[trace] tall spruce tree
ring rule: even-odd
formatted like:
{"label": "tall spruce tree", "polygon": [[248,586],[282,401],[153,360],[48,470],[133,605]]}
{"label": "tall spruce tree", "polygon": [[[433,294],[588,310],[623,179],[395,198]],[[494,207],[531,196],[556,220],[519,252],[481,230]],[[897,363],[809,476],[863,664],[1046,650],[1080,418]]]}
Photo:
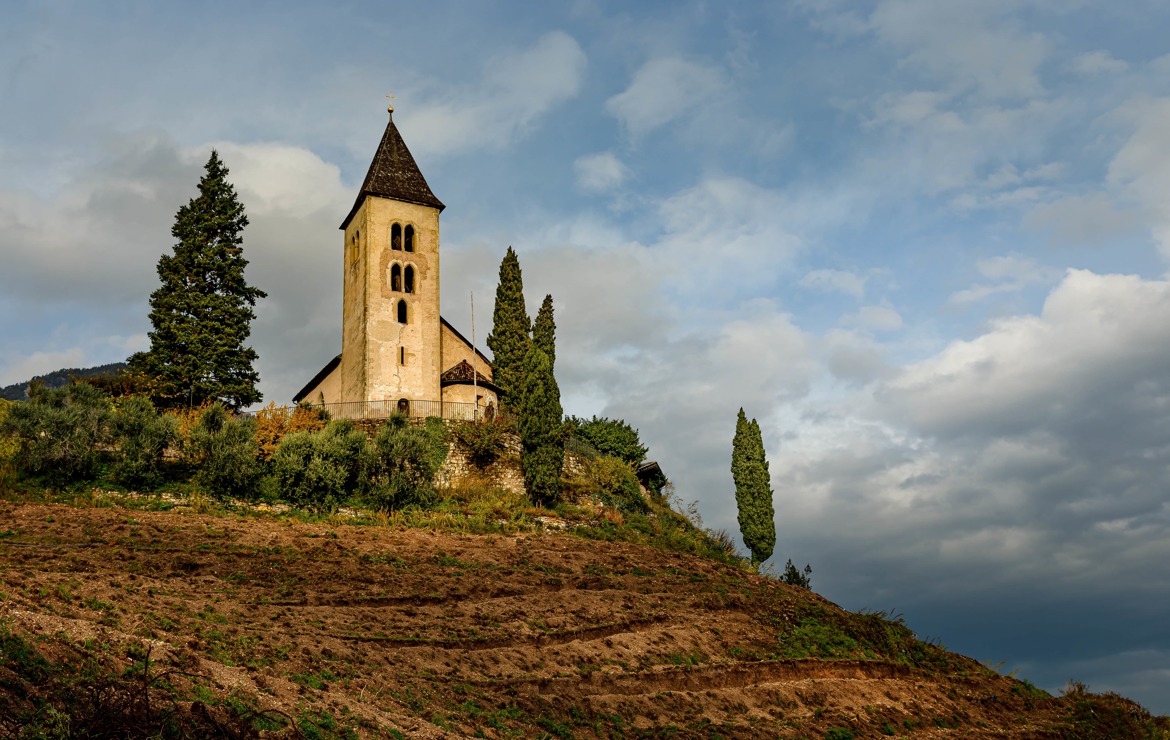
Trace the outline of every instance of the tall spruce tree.
{"label": "tall spruce tree", "polygon": [[213,149],[198,187],[199,195],[178,210],[171,234],[178,240],[171,254],[160,257],[157,269],[162,285],[150,296],[151,348],[130,357],[131,369],[156,379],[156,402],[164,406],[195,406],[216,399],[236,409],[263,399],[256,386],[260,378],[253,367],[257,352],[243,344],[250,334],[250,321],[255,318],[254,305],[267,294],[247,283],[243,274],[248,261],[242,256],[242,231],[249,222],[231,184],[227,181],[228,170]]}
{"label": "tall spruce tree", "polygon": [[500,388],[503,404],[516,408],[518,404],[525,361],[531,342],[530,334],[531,326],[525,307],[521,269],[515,252],[510,245],[501,263],[493,313],[493,327],[485,342],[493,352],[492,371],[494,384]]}
{"label": "tall spruce tree", "polygon": [[546,295],[534,321],[532,335],[532,343],[543,350],[548,358],[551,369],[555,376],[555,335],[556,327],[554,317],[553,299],[551,295]]}
{"label": "tall spruce tree", "polygon": [[749,423],[742,408],[738,412],[735,434],[733,439],[731,469],[734,481],[740,531],[745,544],[750,549],[753,566],[771,557],[775,546],[776,532],[769,470],[759,426],[754,418]]}
{"label": "tall spruce tree", "polygon": [[559,392],[547,354],[538,346],[533,344],[526,355],[518,413],[518,424],[522,447],[521,462],[527,492],[535,502],[545,505],[552,505],[559,499],[561,474],[564,461],[562,411]]}

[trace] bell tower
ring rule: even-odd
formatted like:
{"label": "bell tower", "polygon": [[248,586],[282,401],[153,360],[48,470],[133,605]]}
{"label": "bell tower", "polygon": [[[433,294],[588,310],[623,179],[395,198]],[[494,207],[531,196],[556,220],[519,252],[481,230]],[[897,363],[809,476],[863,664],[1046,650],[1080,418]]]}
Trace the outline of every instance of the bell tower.
{"label": "bell tower", "polygon": [[442,372],[439,267],[439,215],[445,206],[432,192],[393,122],[391,105],[389,121],[353,207],[339,228],[344,232],[343,332],[340,365],[340,401],[437,400],[441,398],[440,376]]}

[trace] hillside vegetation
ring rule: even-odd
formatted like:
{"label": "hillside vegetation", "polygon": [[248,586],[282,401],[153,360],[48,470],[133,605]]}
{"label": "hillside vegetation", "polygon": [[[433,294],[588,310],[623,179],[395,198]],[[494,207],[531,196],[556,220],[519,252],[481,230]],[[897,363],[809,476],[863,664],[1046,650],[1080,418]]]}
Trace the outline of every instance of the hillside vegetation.
{"label": "hillside vegetation", "polygon": [[40,382],[47,388],[58,388],[69,384],[76,379],[92,379],[100,376],[113,375],[128,368],[126,363],[119,362],[87,368],[65,368],[0,388],[0,399],[12,401],[22,401],[28,398],[28,390],[31,384]]}
{"label": "hillside vegetation", "polygon": [[684,533],[662,509],[640,518],[567,507],[557,516],[495,491],[452,491],[445,510],[315,515],[189,499],[90,492],[50,496],[34,490],[7,490],[0,513],[0,734],[29,737],[108,736],[131,737],[806,737],[1165,737],[1167,724],[1121,697],[1092,695],[1077,685],[1059,698],[919,639],[892,615],[847,613],[815,594],[750,572],[736,559],[687,554]]}

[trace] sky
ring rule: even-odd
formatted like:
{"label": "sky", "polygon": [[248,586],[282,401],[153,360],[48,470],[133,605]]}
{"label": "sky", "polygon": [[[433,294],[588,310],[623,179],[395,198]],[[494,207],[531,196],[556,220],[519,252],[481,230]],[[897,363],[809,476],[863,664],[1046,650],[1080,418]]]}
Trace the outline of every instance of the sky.
{"label": "sky", "polygon": [[0,6],[0,305],[0,386],[56,369],[117,361],[148,346],[147,302],[176,210],[190,198],[212,147],[220,152],[252,222],[243,235],[249,282],[267,292],[252,327],[264,399],[284,403],[340,349],[342,236],[338,226],[350,208],[386,124],[387,91],[394,91],[394,120],[437,196],[448,205],[441,218],[443,315],[469,335],[473,292],[480,346],[488,331],[499,262],[509,244],[519,252],[530,311],[549,293],[556,303],[558,377],[567,414],[621,418],[638,428],[684,505],[693,501],[706,526],[738,534],[729,454],[738,408],[760,421],[771,469],[778,534],[774,565],[811,563],[813,588],[846,608],[900,612],[918,634],[1058,692],[1071,677],[1170,714],[1170,44],[1170,5],[1156,0],[819,0],[694,2],[218,2],[11,0]]}

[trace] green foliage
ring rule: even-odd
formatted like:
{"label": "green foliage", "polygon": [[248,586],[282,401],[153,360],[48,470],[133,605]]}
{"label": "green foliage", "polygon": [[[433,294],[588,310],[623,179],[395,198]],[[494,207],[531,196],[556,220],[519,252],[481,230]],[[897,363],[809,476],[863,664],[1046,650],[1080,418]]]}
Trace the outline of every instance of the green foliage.
{"label": "green foliage", "polygon": [[639,464],[645,459],[648,448],[641,444],[638,431],[622,420],[594,416],[588,420],[576,417],[569,417],[568,421],[571,426],[574,437],[584,440],[603,454],[619,458],[635,466]]}
{"label": "green foliage", "polygon": [[1090,693],[1087,686],[1076,680],[1070,682],[1064,693],[1064,701],[1068,709],[1058,725],[1052,729],[1051,736],[1073,740],[1121,740],[1125,738],[1140,738],[1150,740],[1164,740],[1170,736],[1170,728],[1165,717],[1155,718],[1144,708],[1132,701],[1111,692],[1100,694]]}
{"label": "green foliage", "polygon": [[162,460],[164,451],[179,440],[179,422],[176,417],[159,413],[148,398],[141,396],[131,396],[121,402],[112,416],[110,428],[117,451],[116,458],[111,470],[111,477],[121,485],[143,489],[158,485],[162,478]]}
{"label": "green foliage", "polygon": [[784,628],[778,635],[779,657],[788,658],[853,659],[878,659],[922,669],[951,670],[950,657],[943,647],[919,640],[906,625],[902,617],[883,612],[848,613],[813,602],[807,602],[793,615],[784,614],[780,622],[789,625],[794,618],[797,626]]}
{"label": "green foliage", "polygon": [[785,569],[780,578],[781,581],[789,585],[797,586],[806,589],[811,589],[811,576],[812,572],[811,565],[807,564],[802,572],[795,567],[790,558],[786,564]]}
{"label": "green foliage", "polygon": [[43,477],[52,487],[95,478],[101,459],[100,449],[109,441],[110,400],[104,393],[86,383],[77,383],[59,388],[36,390],[29,402],[11,404],[0,428],[0,433],[17,442],[17,465],[24,473]]}
{"label": "green foliage", "polygon": [[298,506],[304,506],[320,511],[334,510],[352,495],[362,493],[366,485],[370,454],[366,435],[355,427],[352,421],[345,419],[331,421],[320,431],[293,432],[283,438],[271,458],[271,479],[278,496]]}
{"label": "green foliage", "polygon": [[428,420],[425,426],[412,425],[405,415],[394,414],[380,427],[372,443],[372,486],[366,495],[370,504],[379,509],[401,509],[411,506],[425,507],[432,504],[435,497],[434,478],[445,458],[448,444],[441,420]]}
{"label": "green foliage", "polygon": [[641,493],[638,481],[629,463],[616,457],[602,456],[590,462],[585,474],[590,486],[590,492],[599,497],[603,504],[627,513],[648,513],[649,507]]}
{"label": "green foliage", "polygon": [[[4,736],[24,740],[63,740],[67,738],[167,738],[256,737],[257,720],[278,730],[281,718],[254,711],[243,702],[227,700],[210,710],[182,699],[178,685],[197,678],[173,669],[159,670],[148,649],[133,645],[125,653],[134,662],[128,667],[101,648],[86,651],[83,659],[69,642],[41,637],[33,639],[13,631],[6,620],[0,620],[0,731],[8,730]],[[37,645],[47,643],[55,649],[43,653]],[[45,654],[67,656],[51,661]]]}
{"label": "green foliage", "polygon": [[493,313],[493,327],[485,342],[493,352],[492,371],[493,382],[501,389],[503,403],[514,407],[518,402],[526,355],[531,344],[530,334],[531,324],[525,308],[521,270],[516,252],[510,246],[501,263]]}
{"label": "green foliage", "polygon": [[255,418],[232,415],[222,403],[217,402],[204,409],[191,431],[185,452],[188,461],[197,466],[195,482],[212,494],[221,497],[234,496],[247,497],[252,493],[262,470],[257,458],[259,447],[256,436],[257,424]]}
{"label": "green foliage", "polygon": [[825,659],[844,659],[856,657],[858,650],[858,642],[839,624],[830,620],[822,620],[815,617],[805,617],[799,625],[783,633],[779,639],[784,657],[797,658],[813,657]]}
{"label": "green foliage", "polygon": [[760,563],[770,557],[774,549],[776,531],[769,470],[759,426],[755,419],[748,423],[742,407],[738,413],[736,431],[733,440],[731,470],[734,482],[739,526],[745,545],[750,549],[753,564]]}
{"label": "green foliage", "polygon": [[178,240],[171,255],[162,255],[157,269],[162,285],[150,296],[151,350],[133,355],[129,361],[132,370],[156,379],[156,400],[163,406],[198,406],[209,400],[218,400],[236,409],[262,400],[257,385],[259,377],[252,365],[258,355],[243,343],[249,337],[256,301],[267,294],[247,284],[243,273],[248,261],[242,256],[242,231],[249,222],[232,186],[227,180],[228,171],[213,149],[198,187],[200,195],[178,210],[171,234]]}
{"label": "green foliage", "polygon": [[452,426],[452,432],[455,437],[467,450],[472,463],[481,468],[485,468],[497,460],[504,451],[504,445],[509,426],[500,416],[493,418],[482,418],[478,420],[458,422]]}
{"label": "green foliage", "polygon": [[532,334],[532,343],[542,349],[548,358],[550,367],[555,375],[555,325],[553,301],[552,296],[546,294],[533,325]]}
{"label": "green foliage", "polygon": [[535,502],[548,506],[555,504],[560,495],[560,479],[564,461],[562,411],[559,391],[547,355],[536,345],[529,350],[525,365],[518,417],[518,425],[522,448],[521,465],[524,474],[526,491]]}
{"label": "green foliage", "polygon": [[825,732],[824,736],[825,740],[851,740],[855,737],[853,732],[849,729],[836,727],[837,728],[831,728]]}
{"label": "green foliage", "polygon": [[19,448],[19,440],[12,434],[4,431],[9,408],[13,406],[14,402],[0,398],[0,484],[2,484],[15,473],[16,459]]}

